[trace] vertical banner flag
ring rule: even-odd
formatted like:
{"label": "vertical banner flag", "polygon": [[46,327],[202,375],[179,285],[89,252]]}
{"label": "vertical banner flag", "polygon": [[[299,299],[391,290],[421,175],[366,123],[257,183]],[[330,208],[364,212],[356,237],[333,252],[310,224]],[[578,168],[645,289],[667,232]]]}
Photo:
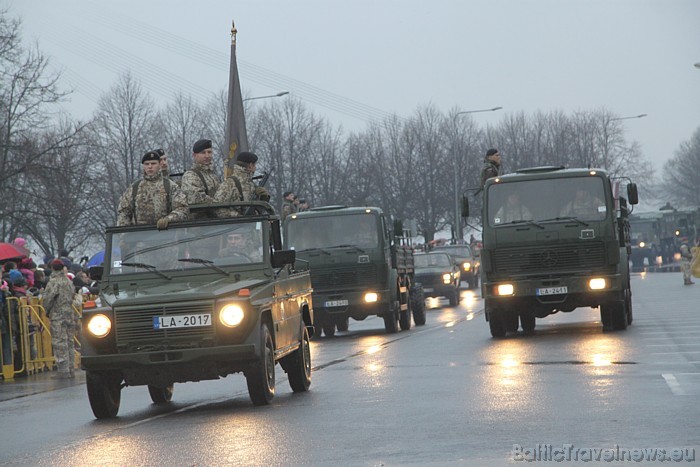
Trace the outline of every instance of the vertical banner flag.
{"label": "vertical banner flag", "polygon": [[237,68],[236,55],[236,37],[237,31],[232,21],[231,38],[231,46],[230,69],[228,93],[227,113],[225,133],[225,143],[228,150],[225,162],[224,176],[228,177],[232,170],[232,166],[237,156],[241,152],[248,151],[248,144],[243,103],[239,77]]}

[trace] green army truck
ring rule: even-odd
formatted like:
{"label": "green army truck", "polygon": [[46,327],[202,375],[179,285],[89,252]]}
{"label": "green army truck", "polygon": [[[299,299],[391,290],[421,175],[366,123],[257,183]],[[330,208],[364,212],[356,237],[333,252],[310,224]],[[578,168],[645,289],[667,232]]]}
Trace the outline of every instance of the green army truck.
{"label": "green army truck", "polygon": [[223,219],[207,219],[173,224],[166,230],[159,231],[153,226],[109,227],[106,232],[106,250],[103,270],[91,271],[93,276],[101,276],[99,301],[85,307],[82,319],[82,351],[81,366],[86,372],[88,398],[96,418],[115,417],[119,409],[122,387],[146,385],[154,404],[171,401],[174,383],[218,379],[239,371],[245,375],[251,401],[256,405],[267,405],[275,395],[275,364],[279,363],[288,376],[293,392],[307,391],[311,381],[309,337],[313,330],[312,289],[308,270],[298,271],[293,268],[295,252],[282,250],[279,218],[269,204],[260,202],[230,204],[249,211],[250,215]]}
{"label": "green army truck", "polygon": [[416,325],[426,324],[424,301],[421,285],[414,281],[413,249],[399,222],[395,225],[389,221],[381,209],[376,207],[325,206],[287,216],[284,223],[284,248],[295,250],[297,261],[306,261],[310,265],[315,307],[314,323],[317,335],[333,336],[336,328],[342,331],[348,330],[349,319],[363,320],[370,316],[383,317],[386,333],[396,333],[398,329],[407,330],[411,328],[411,314]]}
{"label": "green army truck", "polygon": [[[481,251],[482,293],[485,303],[485,315],[493,337],[502,337],[518,330],[518,320],[525,334],[533,332],[536,320],[561,311],[570,312],[579,307],[599,307],[604,330],[623,330],[632,322],[632,299],[629,264],[630,245],[628,204],[638,204],[637,186],[626,179],[627,199],[619,194],[622,179],[612,179],[605,171],[597,169],[566,169],[562,167],[536,167],[489,179],[485,185],[483,195],[483,247]],[[463,212],[468,215],[468,202]]]}

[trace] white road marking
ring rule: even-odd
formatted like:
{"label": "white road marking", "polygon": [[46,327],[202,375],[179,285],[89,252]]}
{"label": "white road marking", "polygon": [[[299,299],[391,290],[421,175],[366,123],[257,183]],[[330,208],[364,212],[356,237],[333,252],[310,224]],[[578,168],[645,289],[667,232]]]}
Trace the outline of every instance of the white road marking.
{"label": "white road marking", "polygon": [[679,396],[686,395],[685,391],[681,387],[677,380],[673,374],[662,374],[662,376],[666,381],[671,390],[675,395]]}

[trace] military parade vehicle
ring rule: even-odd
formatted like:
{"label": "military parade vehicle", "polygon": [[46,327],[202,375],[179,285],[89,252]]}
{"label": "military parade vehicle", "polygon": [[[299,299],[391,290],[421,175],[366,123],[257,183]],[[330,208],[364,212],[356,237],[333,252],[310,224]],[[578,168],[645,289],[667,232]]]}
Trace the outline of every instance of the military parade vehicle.
{"label": "military parade vehicle", "polygon": [[[485,314],[493,337],[501,337],[518,330],[518,319],[524,332],[533,332],[536,320],[560,311],[569,312],[578,307],[599,307],[604,330],[625,329],[632,321],[632,300],[629,265],[630,244],[628,204],[635,205],[638,201],[636,185],[626,180],[627,198],[619,194],[622,179],[612,179],[605,171],[596,169],[566,169],[562,167],[539,167],[519,170],[515,173],[489,179],[484,187],[483,212],[483,247],[481,251],[482,293],[485,300]],[[465,197],[464,214],[468,214],[468,203]],[[514,207],[519,198],[522,207]]]}
{"label": "military parade vehicle", "polygon": [[454,261],[451,256],[446,253],[436,251],[429,253],[418,253],[414,256],[415,270],[415,278],[422,285],[423,291],[425,297],[444,297],[448,299],[450,306],[458,306],[460,295],[459,289],[460,279],[460,268]]}
{"label": "military parade vehicle", "polygon": [[94,415],[98,418],[115,417],[119,409],[122,387],[146,385],[154,403],[171,401],[174,383],[218,379],[237,372],[245,374],[250,397],[254,405],[269,404],[275,393],[275,366],[277,362],[287,374],[293,392],[303,392],[309,388],[311,375],[309,337],[313,330],[312,292],[309,271],[294,270],[295,252],[282,250],[279,218],[269,204],[260,202],[230,204],[248,212],[246,216],[181,222],[161,231],[152,226],[111,227],[107,229],[104,268],[91,271],[93,276],[101,276],[99,303],[85,308],[82,320],[82,368],[86,371],[87,391]]}
{"label": "military parade vehicle", "polygon": [[386,333],[396,333],[398,329],[407,330],[411,328],[411,313],[416,324],[425,324],[425,312],[422,288],[414,280],[413,248],[400,223],[392,224],[380,208],[367,207],[325,206],[290,215],[284,221],[284,248],[295,250],[297,261],[306,261],[310,264],[315,308],[314,322],[317,336],[323,331],[326,336],[334,336],[336,327],[342,331],[348,329],[348,319],[363,320],[370,316],[383,317]]}
{"label": "military parade vehicle", "polygon": [[454,245],[439,245],[434,247],[431,251],[442,251],[448,253],[459,267],[461,272],[461,280],[467,282],[469,289],[475,289],[479,286],[480,270],[480,262],[471,247],[465,244],[456,244]]}

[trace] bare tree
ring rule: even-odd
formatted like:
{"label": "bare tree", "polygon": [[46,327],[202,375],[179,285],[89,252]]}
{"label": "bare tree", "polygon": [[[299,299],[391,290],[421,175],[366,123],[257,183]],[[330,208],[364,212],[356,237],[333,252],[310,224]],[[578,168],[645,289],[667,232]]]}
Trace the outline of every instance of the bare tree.
{"label": "bare tree", "polygon": [[700,206],[700,128],[697,128],[688,141],[684,141],[675,152],[674,156],[667,164],[667,168],[662,175],[662,185],[663,189],[667,195],[674,203],[687,206]]}
{"label": "bare tree", "polygon": [[164,136],[164,145],[170,157],[170,171],[183,172],[192,166],[192,147],[194,142],[205,137],[209,138],[206,122],[203,117],[203,111],[191,97],[178,93],[161,114],[161,120]]}

